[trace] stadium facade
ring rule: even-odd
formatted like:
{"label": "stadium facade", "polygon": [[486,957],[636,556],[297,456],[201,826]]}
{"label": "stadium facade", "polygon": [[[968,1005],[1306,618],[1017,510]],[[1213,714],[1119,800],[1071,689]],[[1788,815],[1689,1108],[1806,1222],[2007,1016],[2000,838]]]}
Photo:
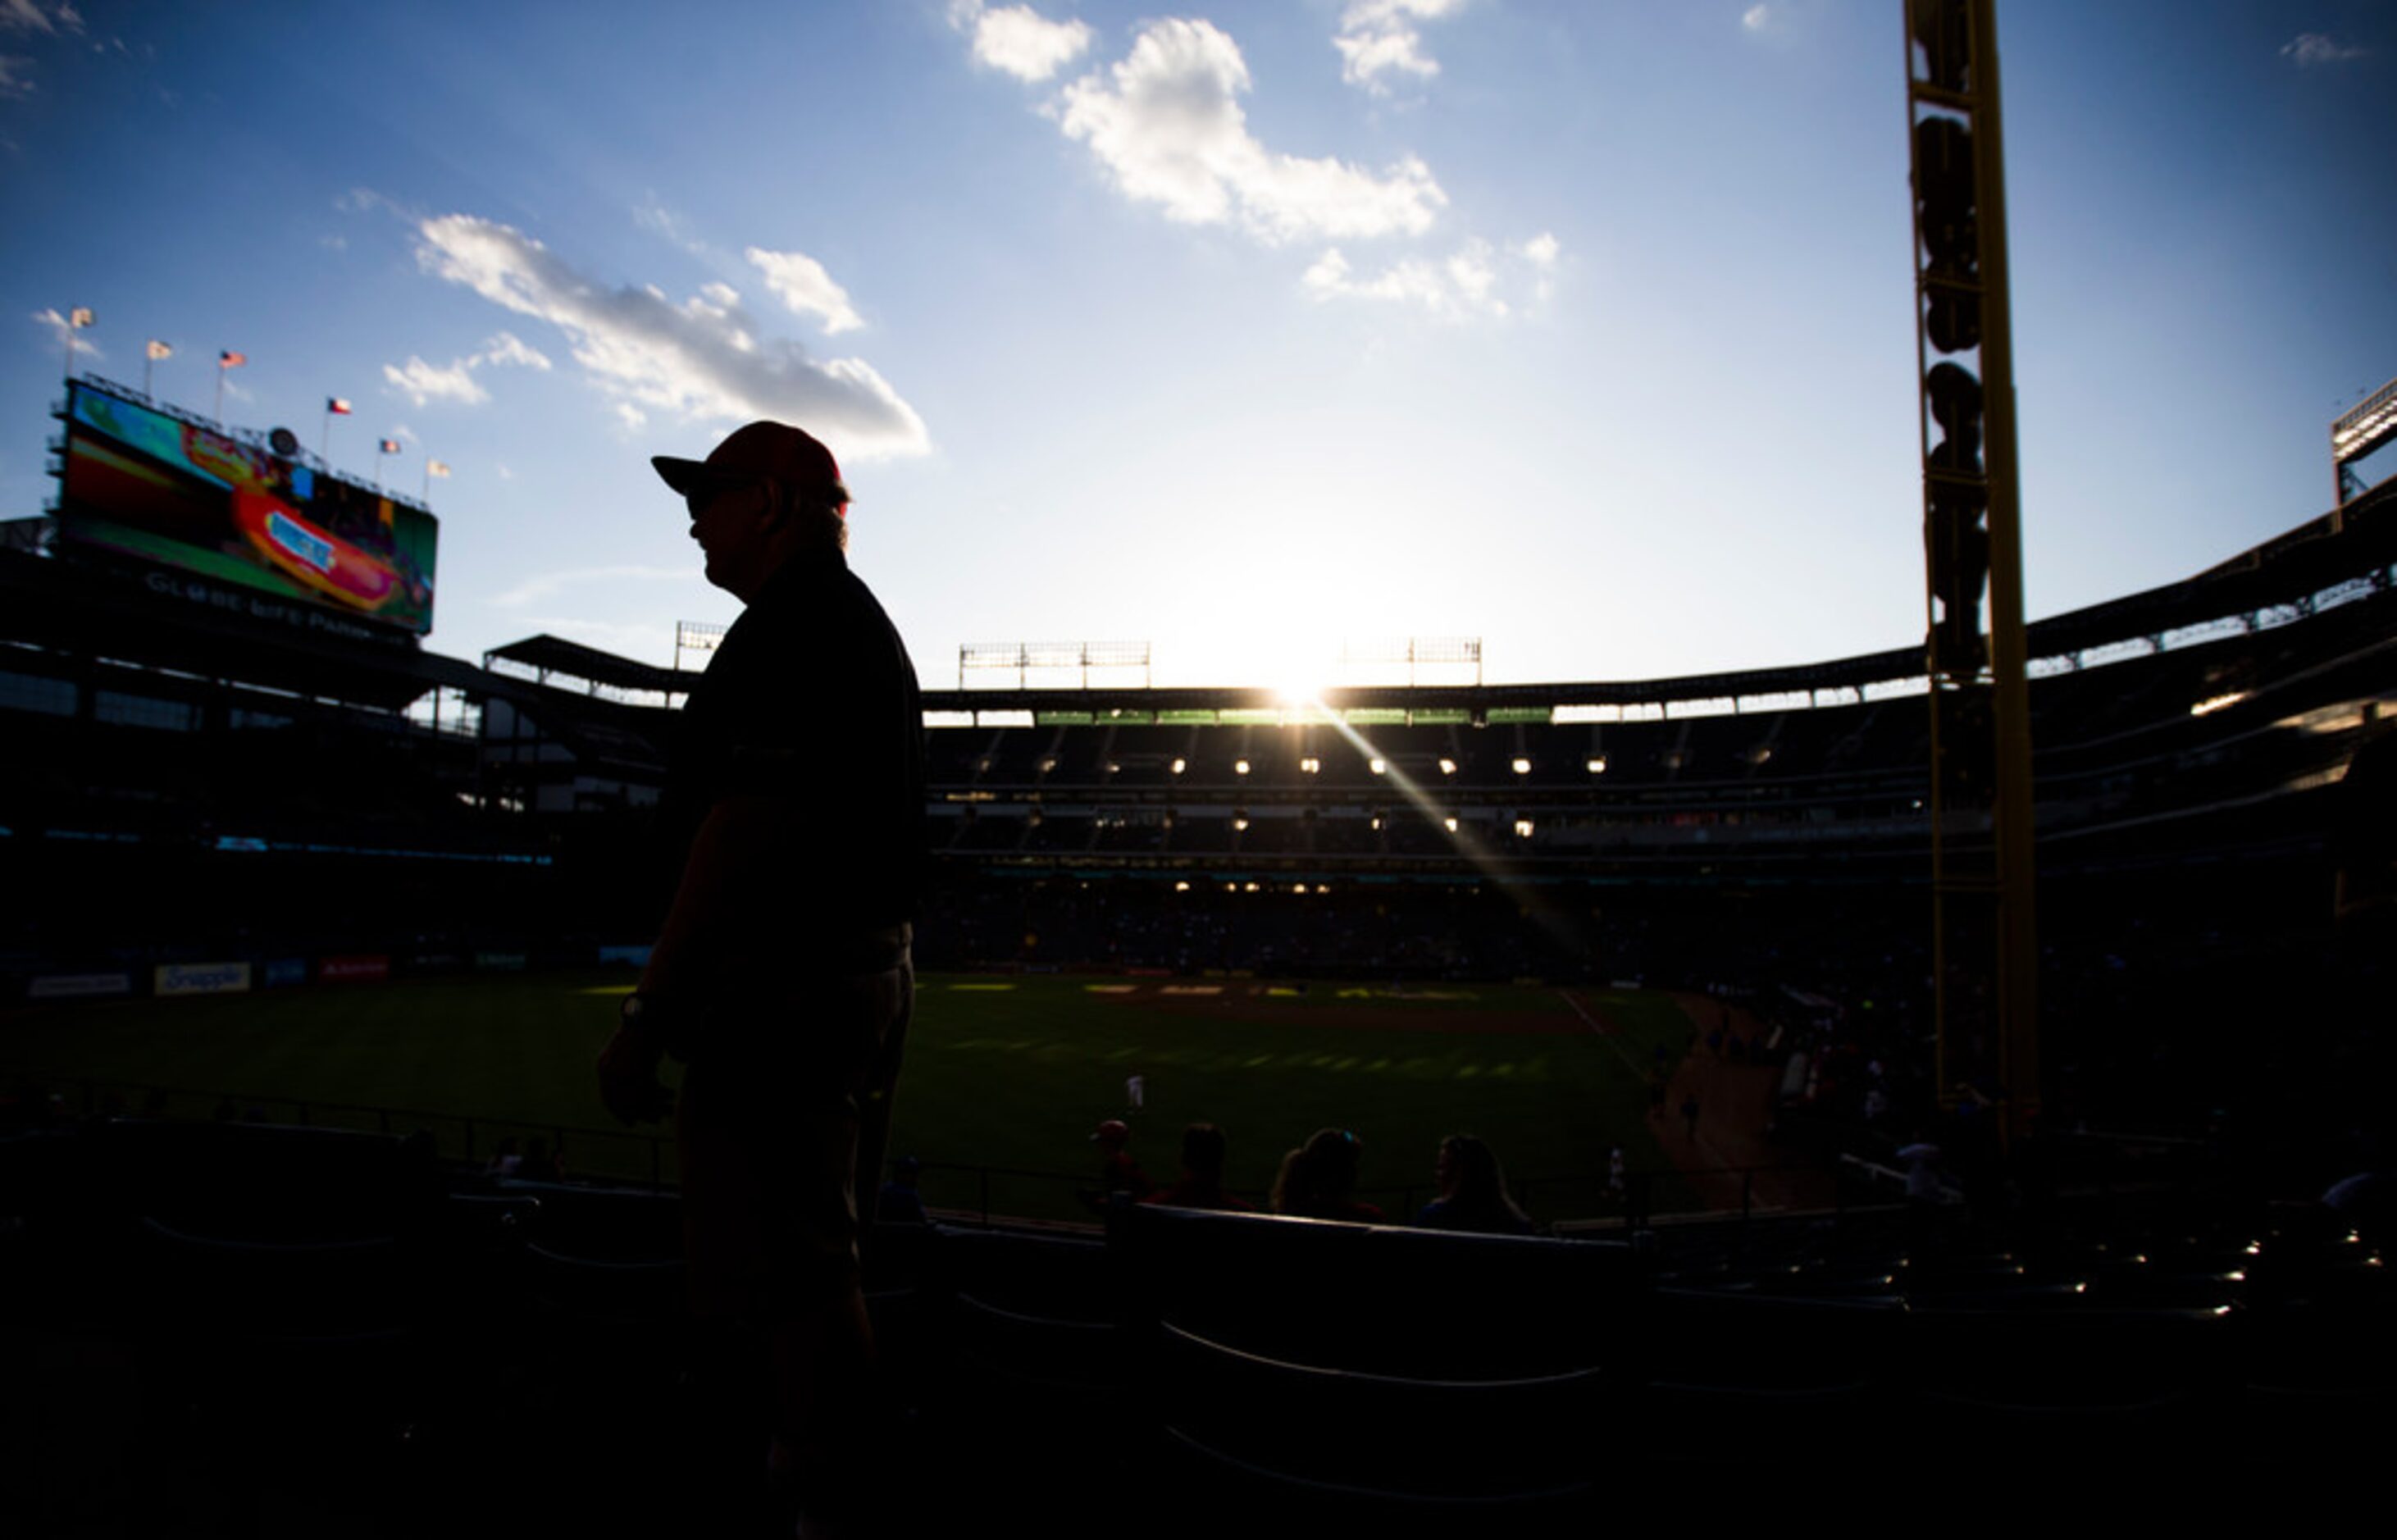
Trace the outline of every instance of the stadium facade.
{"label": "stadium facade", "polygon": [[[1932,748],[1922,647],[1826,662],[1654,680],[1357,687],[1297,706],[1261,690],[999,687],[929,690],[932,837],[942,877],[921,940],[933,966],[1803,984],[1912,1011],[1927,969]],[[0,559],[0,705],[12,741],[0,801],[16,906],[5,947],[11,997],[154,990],[171,967],[242,967],[254,985],[319,977],[328,966],[426,971],[487,959],[589,961],[646,941],[673,861],[659,819],[678,703],[698,676],[540,636],[468,662],[428,651],[430,515],[302,475],[303,450],[233,435],[265,488],[315,492],[327,541],[340,526],[422,593],[386,624],[348,594],[288,592],[287,555],[257,575],[91,529],[92,505],[159,467],[114,437],[113,481],[88,471],[94,418],[133,439],[134,393],[80,381],[60,410],[63,495],[55,519],[19,521]],[[2384,486],[2190,579],[2033,623],[2029,632],[2045,970],[2060,977],[2049,1021],[2086,1020],[2132,965],[2158,977],[2259,949],[2297,972],[2389,906],[2387,801],[2367,789],[2397,695],[2397,493]],[[183,529],[228,450],[207,445],[175,462],[171,503],[150,523]],[[247,528],[220,535],[217,551],[261,546]],[[1982,833],[1951,812],[1950,848]]]}

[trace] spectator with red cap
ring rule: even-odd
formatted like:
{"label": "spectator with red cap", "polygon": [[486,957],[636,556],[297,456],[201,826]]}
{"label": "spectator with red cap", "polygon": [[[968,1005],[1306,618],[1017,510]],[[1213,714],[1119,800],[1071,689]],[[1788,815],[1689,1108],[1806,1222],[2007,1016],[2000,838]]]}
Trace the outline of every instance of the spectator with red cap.
{"label": "spectator with red cap", "polygon": [[771,1364],[777,1417],[768,1465],[816,1529],[837,1533],[855,1518],[877,1429],[868,1416],[875,1346],[860,1287],[859,1241],[873,1211],[914,990],[910,932],[925,866],[922,719],[916,676],[902,638],[847,562],[849,494],[830,450],[797,427],[761,421],[731,433],[702,462],[657,456],[652,464],[683,501],[711,583],[744,604],[687,699],[673,769],[668,805],[691,836],[681,878],[644,974],[597,1065],[605,1105],[628,1122],[664,1116],[671,1103],[658,1072],[668,1052],[686,1064],[676,1118],[692,1310],[723,1354]]}

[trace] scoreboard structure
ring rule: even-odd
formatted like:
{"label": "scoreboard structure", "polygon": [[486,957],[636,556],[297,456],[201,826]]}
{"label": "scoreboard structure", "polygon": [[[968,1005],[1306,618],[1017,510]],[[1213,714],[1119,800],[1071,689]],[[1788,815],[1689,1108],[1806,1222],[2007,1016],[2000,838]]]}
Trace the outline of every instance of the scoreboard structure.
{"label": "scoreboard structure", "polygon": [[360,637],[414,641],[432,631],[438,523],[427,509],[383,490],[333,474],[304,452],[287,430],[261,436],[163,408],[130,391],[87,377],[69,382],[64,406],[55,537],[61,552],[165,575],[181,591],[263,619],[286,618],[295,603],[343,623],[323,627]]}

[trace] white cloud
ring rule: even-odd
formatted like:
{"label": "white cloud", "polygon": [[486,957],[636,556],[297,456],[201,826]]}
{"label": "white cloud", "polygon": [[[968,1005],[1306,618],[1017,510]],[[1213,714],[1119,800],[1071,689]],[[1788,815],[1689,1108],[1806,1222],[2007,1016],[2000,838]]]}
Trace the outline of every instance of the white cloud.
{"label": "white cloud", "polygon": [[546,371],[553,368],[551,360],[510,332],[502,330],[487,341],[483,353],[467,361],[470,367],[484,365],[516,365]]}
{"label": "white cloud", "polygon": [[497,475],[502,481],[511,481],[515,480],[515,475],[511,468],[504,462],[501,462],[496,465]]}
{"label": "white cloud", "polygon": [[391,435],[410,444],[417,444],[421,442],[418,435],[407,423],[398,423],[393,428]]}
{"label": "white cloud", "polygon": [[799,252],[779,253],[751,246],[743,255],[761,271],[768,288],[797,315],[823,317],[824,332],[829,335],[862,328],[864,324],[852,306],[849,296],[819,261]]}
{"label": "white cloud", "polygon": [[1250,133],[1238,98],[1252,86],[1245,63],[1234,40],[1205,20],[1171,20],[1149,23],[1124,60],[1067,87],[1060,99],[1061,131],[1090,145],[1128,197],[1161,205],[1168,218],[1190,223],[1236,222],[1261,240],[1275,243],[1306,237],[1358,238],[1422,234],[1447,199],[1421,160],[1404,159],[1378,175],[1331,158],[1308,159],[1270,152]]}
{"label": "white cloud", "polygon": [[60,6],[47,13],[34,0],[0,0],[0,31],[33,33],[54,35],[61,22],[76,33],[82,31],[82,20],[71,6]]}
{"label": "white cloud", "polygon": [[1392,263],[1373,277],[1359,278],[1346,257],[1336,248],[1330,249],[1303,275],[1302,286],[1315,300],[1351,299],[1416,305],[1435,315],[1454,317],[1476,314],[1504,316],[1508,307],[1492,293],[1496,277],[1489,263],[1487,250],[1476,244],[1442,262],[1411,257]]}
{"label": "white cloud", "polygon": [[837,453],[867,456],[923,453],[930,436],[918,414],[862,358],[813,361],[796,341],[762,338],[734,292],[719,285],[678,307],[652,287],[606,288],[580,274],[539,241],[509,226],[462,213],[425,220],[420,226],[419,264],[435,275],[468,288],[497,305],[555,326],[568,340],[571,355],[630,426],[648,408],[712,422],[763,417],[798,422],[836,444]]}
{"label": "white cloud", "polygon": [[0,99],[20,98],[33,94],[36,88],[29,74],[34,60],[25,56],[0,55]]}
{"label": "white cloud", "polygon": [[978,0],[956,0],[949,10],[951,26],[972,33],[971,50],[976,62],[1034,83],[1046,80],[1089,49],[1095,35],[1091,28],[1081,20],[1051,21],[1024,4],[990,8]]}
{"label": "white cloud", "polygon": [[696,254],[706,255],[708,250],[690,230],[688,221],[682,216],[668,208],[651,193],[646,202],[635,208],[634,217],[636,223],[663,236],[675,244]]}
{"label": "white cloud", "polygon": [[69,318],[51,306],[31,314],[31,318],[51,333],[51,347],[62,354],[69,352],[95,362],[100,361],[103,355],[100,348],[70,325]]}
{"label": "white cloud", "polygon": [[1767,4],[1760,3],[1749,7],[1742,14],[1741,24],[1745,30],[1753,33],[1765,31],[1773,20]]}
{"label": "white cloud", "polygon": [[1423,51],[1421,35],[1413,24],[1415,20],[1430,20],[1452,15],[1463,7],[1464,0],[1355,0],[1344,10],[1333,45],[1343,57],[1343,80],[1382,96],[1390,90],[1386,77],[1394,74],[1426,79],[1440,73],[1439,62]]}
{"label": "white cloud", "polygon": [[565,569],[533,576],[493,597],[491,603],[502,607],[514,607],[545,599],[568,588],[594,582],[687,580],[693,574],[690,565],[669,568],[635,565]]}
{"label": "white cloud", "polygon": [[489,365],[513,365],[550,370],[552,361],[510,332],[501,331],[487,341],[483,352],[455,359],[445,368],[411,355],[405,367],[383,366],[385,380],[421,408],[435,400],[454,401],[462,405],[479,404],[489,399],[488,391],[474,378],[474,371]]}
{"label": "white cloud", "polygon": [[1504,256],[1487,241],[1470,239],[1445,259],[1406,258],[1392,262],[1372,276],[1360,276],[1346,256],[1336,248],[1326,250],[1301,278],[1303,289],[1316,301],[1350,300],[1413,306],[1444,319],[1503,318],[1515,312],[1506,290],[1520,279],[1520,270],[1509,273],[1505,261],[1515,258],[1531,270],[1534,298],[1547,299],[1550,290],[1550,275],[1561,250],[1554,235],[1545,234],[1510,248]]}
{"label": "white cloud", "polygon": [[1554,289],[1554,274],[1561,257],[1560,241],[1551,233],[1544,232],[1513,248],[1533,270],[1533,290],[1534,299],[1544,301],[1550,298]]}
{"label": "white cloud", "polygon": [[2282,56],[2289,58],[2300,68],[2343,62],[2365,57],[2370,51],[2361,47],[2347,45],[2326,34],[2306,32],[2296,36],[2279,49]]}
{"label": "white cloud", "polygon": [[420,408],[437,399],[469,406],[489,400],[488,392],[472,377],[467,360],[457,360],[446,368],[433,365],[412,354],[404,366],[383,365],[384,379]]}

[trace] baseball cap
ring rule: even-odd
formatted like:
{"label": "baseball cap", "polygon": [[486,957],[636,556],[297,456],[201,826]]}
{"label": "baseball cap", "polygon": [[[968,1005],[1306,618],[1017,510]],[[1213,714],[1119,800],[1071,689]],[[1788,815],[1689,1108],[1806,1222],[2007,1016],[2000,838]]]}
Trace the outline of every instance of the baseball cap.
{"label": "baseball cap", "polygon": [[718,444],[703,462],[669,456],[652,456],[652,464],[671,489],[686,497],[709,485],[771,477],[795,496],[815,495],[844,515],[850,497],[833,455],[822,443],[797,427],[759,420],[736,430]]}
{"label": "baseball cap", "polygon": [[1110,1118],[1100,1122],[1091,1137],[1091,1142],[1105,1143],[1129,1141],[1130,1132],[1128,1125],[1121,1120]]}

